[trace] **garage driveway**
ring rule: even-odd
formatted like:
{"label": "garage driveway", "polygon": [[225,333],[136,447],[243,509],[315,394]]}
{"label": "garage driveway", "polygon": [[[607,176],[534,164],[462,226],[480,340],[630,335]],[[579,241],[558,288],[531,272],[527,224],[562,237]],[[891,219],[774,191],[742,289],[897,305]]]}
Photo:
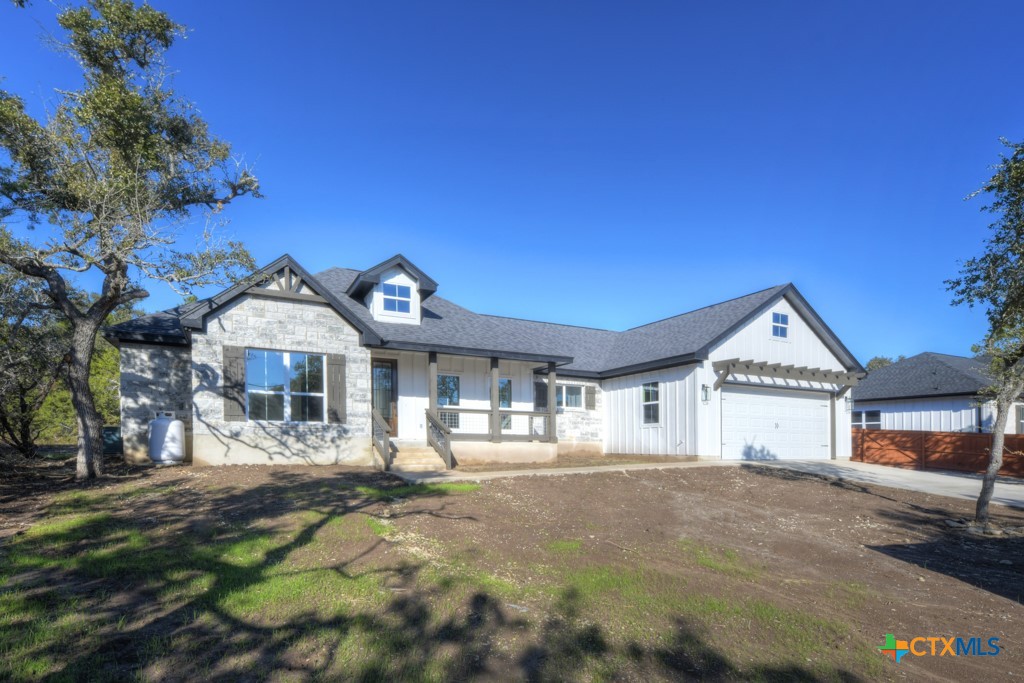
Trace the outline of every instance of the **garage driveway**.
{"label": "garage driveway", "polygon": [[[912,470],[851,461],[767,460],[755,464],[792,469],[803,472],[827,476],[846,481],[884,486],[976,501],[981,489],[981,475],[962,473]],[[1018,508],[1024,508],[1024,480],[1001,477],[996,484],[992,502]]]}

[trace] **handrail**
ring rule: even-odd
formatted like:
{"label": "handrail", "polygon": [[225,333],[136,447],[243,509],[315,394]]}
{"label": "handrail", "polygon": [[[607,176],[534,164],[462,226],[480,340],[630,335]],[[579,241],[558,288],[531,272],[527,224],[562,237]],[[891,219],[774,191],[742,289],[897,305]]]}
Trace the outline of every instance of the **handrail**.
{"label": "handrail", "polygon": [[427,438],[428,442],[443,460],[447,469],[453,469],[453,457],[451,447],[451,429],[442,422],[436,413],[429,408],[426,409],[427,429]]}
{"label": "handrail", "polygon": [[384,471],[390,470],[392,459],[390,441],[391,427],[375,407],[372,411],[372,436],[371,440],[374,448],[378,451],[384,464]]}

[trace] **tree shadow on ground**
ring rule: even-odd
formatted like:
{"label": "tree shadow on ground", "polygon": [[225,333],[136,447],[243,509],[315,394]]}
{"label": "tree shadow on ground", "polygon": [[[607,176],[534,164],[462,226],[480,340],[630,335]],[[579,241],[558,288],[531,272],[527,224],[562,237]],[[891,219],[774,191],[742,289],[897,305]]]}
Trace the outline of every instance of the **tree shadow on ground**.
{"label": "tree shadow on ground", "polygon": [[[1024,537],[1003,535],[997,536],[974,535],[965,528],[948,526],[945,520],[961,517],[960,513],[941,505],[922,505],[887,495],[873,486],[795,470],[750,466],[747,471],[775,479],[791,481],[815,481],[843,490],[875,497],[889,504],[876,510],[877,515],[905,531],[911,531],[924,537],[920,542],[870,545],[866,548],[904,562],[958,579],[976,587],[1020,603],[1024,594],[1024,573],[1020,564],[1024,555]],[[993,522],[1019,526],[1022,522],[1019,515],[997,506],[992,511]],[[951,503],[962,503],[950,498]]]}
{"label": "tree shadow on ground", "polygon": [[864,546],[869,549],[928,570],[941,573],[1020,604],[1024,604],[1024,576],[1019,563],[1024,554],[1024,538],[980,538],[950,533],[929,542]]}
{"label": "tree shadow on ground", "polygon": [[[830,669],[826,674],[798,666],[742,668],[715,647],[702,627],[679,616],[669,639],[621,644],[601,626],[583,618],[583,597],[568,587],[548,611],[517,607],[486,582],[458,572],[438,574],[437,560],[392,552],[389,534],[365,536],[365,528],[423,515],[472,521],[449,512],[442,491],[404,486],[387,476],[373,473],[348,473],[331,478],[291,472],[273,472],[267,482],[203,490],[184,472],[138,492],[98,490],[56,501],[47,520],[0,549],[11,566],[1,582],[7,607],[21,616],[0,626],[0,642],[10,643],[25,666],[9,673],[14,680],[49,676],[56,680],[193,680],[226,681],[275,679],[360,681],[504,679],[537,680],[584,680],[597,673],[607,678],[811,680],[857,680],[849,671]],[[385,493],[392,488],[404,501],[391,505]],[[328,530],[337,542],[322,542]]]}

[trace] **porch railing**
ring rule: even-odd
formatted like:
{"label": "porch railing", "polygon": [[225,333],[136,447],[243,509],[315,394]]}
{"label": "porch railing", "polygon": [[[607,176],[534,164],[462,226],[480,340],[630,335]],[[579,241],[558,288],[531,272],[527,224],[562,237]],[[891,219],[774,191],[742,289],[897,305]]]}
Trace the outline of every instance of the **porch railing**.
{"label": "porch railing", "polygon": [[549,412],[526,411],[506,409],[499,410],[497,422],[499,432],[496,439],[494,432],[494,415],[490,409],[474,409],[451,406],[437,407],[437,420],[448,429],[452,440],[493,441],[535,441],[546,442],[554,440],[549,425],[551,418]]}
{"label": "porch railing", "polygon": [[451,445],[452,432],[449,427],[444,424],[440,417],[428,408],[426,409],[427,429],[427,437],[429,445],[438,453],[445,463],[447,469],[453,469],[453,459]]}
{"label": "porch railing", "polygon": [[372,439],[373,448],[378,452],[384,464],[383,470],[389,471],[392,463],[392,457],[390,440],[391,430],[389,424],[377,409],[372,409]]}

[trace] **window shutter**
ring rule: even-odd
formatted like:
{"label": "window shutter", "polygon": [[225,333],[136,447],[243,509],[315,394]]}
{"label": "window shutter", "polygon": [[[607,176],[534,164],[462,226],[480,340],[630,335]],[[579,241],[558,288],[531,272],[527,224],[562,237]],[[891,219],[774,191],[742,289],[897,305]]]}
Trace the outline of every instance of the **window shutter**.
{"label": "window shutter", "polygon": [[586,410],[596,410],[596,387],[592,386],[585,386],[585,406]]}
{"label": "window shutter", "polygon": [[548,408],[547,384],[543,382],[534,382],[534,405],[535,411],[539,412],[546,411]]}
{"label": "window shutter", "polygon": [[244,347],[223,346],[223,409],[225,421],[246,421],[245,384],[245,351]]}
{"label": "window shutter", "polygon": [[332,424],[342,424],[346,422],[346,387],[345,356],[340,354],[327,354],[327,361],[328,422]]}

